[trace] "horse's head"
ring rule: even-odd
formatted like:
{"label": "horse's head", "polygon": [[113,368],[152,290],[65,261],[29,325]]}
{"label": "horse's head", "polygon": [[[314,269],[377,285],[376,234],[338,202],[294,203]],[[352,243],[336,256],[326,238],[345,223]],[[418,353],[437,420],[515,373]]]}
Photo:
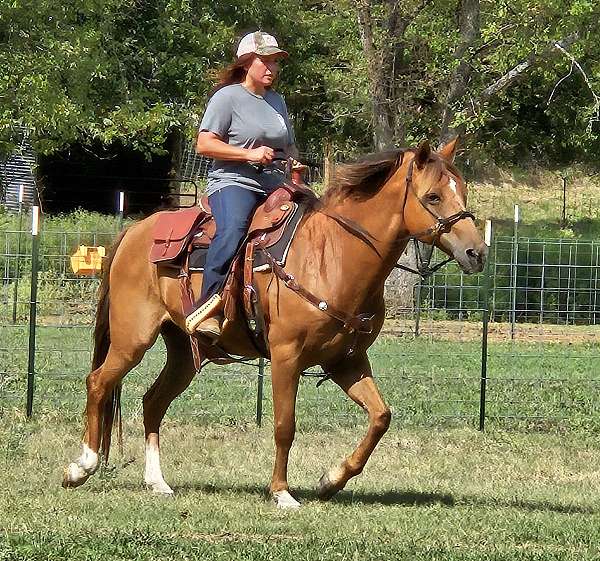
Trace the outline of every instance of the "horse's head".
{"label": "horse's head", "polygon": [[407,153],[408,169],[406,181],[407,192],[404,207],[404,221],[410,235],[425,243],[435,245],[457,261],[464,272],[473,274],[482,270],[488,253],[488,249],[475,225],[472,215],[466,211],[467,193],[466,185],[460,173],[453,164],[457,143],[455,138],[436,153],[426,141],[416,149],[412,160]]}

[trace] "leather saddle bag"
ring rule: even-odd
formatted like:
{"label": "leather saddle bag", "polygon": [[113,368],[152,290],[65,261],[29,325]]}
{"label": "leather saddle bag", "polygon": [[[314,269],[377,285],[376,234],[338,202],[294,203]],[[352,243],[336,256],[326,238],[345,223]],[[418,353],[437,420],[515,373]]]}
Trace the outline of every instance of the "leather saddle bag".
{"label": "leather saddle bag", "polygon": [[208,219],[209,215],[200,207],[191,207],[191,208],[183,210],[160,213],[153,230],[153,238],[154,242],[151,249],[149,258],[152,263],[172,262],[178,259],[187,248],[191,239],[199,224]]}

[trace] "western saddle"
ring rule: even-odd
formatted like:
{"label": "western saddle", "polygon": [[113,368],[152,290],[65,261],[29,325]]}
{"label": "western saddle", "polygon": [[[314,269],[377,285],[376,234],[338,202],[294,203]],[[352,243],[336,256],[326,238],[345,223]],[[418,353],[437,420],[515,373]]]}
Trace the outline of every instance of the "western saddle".
{"label": "western saddle", "polygon": [[[224,314],[227,321],[232,321],[237,317],[241,293],[244,313],[248,327],[252,334],[251,338],[262,356],[268,356],[262,316],[253,282],[253,267],[254,255],[257,250],[266,249],[276,244],[283,237],[288,220],[300,205],[306,208],[309,202],[316,200],[316,195],[305,185],[293,183],[285,183],[269,195],[265,202],[256,209],[245,242],[241,247],[233,261],[223,290]],[[202,197],[199,206],[175,211],[161,212],[153,230],[153,243],[149,257],[150,261],[158,265],[175,268],[180,271],[179,276],[181,282],[182,304],[184,316],[193,311],[195,299],[191,289],[189,262],[190,254],[197,248],[208,248],[215,234],[216,228],[207,197]],[[197,344],[197,339],[192,336],[192,348]],[[277,262],[270,262],[272,267]]]}

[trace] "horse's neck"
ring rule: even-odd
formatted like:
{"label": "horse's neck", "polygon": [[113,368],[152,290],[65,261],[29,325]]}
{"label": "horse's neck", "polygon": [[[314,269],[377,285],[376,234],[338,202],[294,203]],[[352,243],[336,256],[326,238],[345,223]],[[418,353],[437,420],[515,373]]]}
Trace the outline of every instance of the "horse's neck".
{"label": "horse's neck", "polygon": [[[402,208],[398,200],[398,195],[390,192],[385,187],[371,197],[364,200],[357,200],[349,198],[331,204],[331,209],[346,218],[353,220],[368,232],[374,239],[373,244],[377,252],[366,243],[362,242],[356,249],[366,258],[370,256],[375,268],[382,269],[382,273],[387,277],[393,266],[397,261],[407,243],[398,243],[404,230],[404,222]],[[353,233],[347,233],[351,237]]]}
{"label": "horse's neck", "polygon": [[335,291],[341,296],[360,305],[360,301],[382,293],[384,283],[404,249],[407,243],[397,243],[404,226],[402,212],[392,212],[398,205],[398,201],[386,200],[386,194],[381,192],[366,200],[362,201],[347,199],[340,201],[330,201],[325,208],[355,222],[374,238],[373,247],[346,229],[333,219],[322,214],[320,215],[318,228],[323,241],[317,245],[321,248],[321,270],[330,276],[331,286],[335,285]]}

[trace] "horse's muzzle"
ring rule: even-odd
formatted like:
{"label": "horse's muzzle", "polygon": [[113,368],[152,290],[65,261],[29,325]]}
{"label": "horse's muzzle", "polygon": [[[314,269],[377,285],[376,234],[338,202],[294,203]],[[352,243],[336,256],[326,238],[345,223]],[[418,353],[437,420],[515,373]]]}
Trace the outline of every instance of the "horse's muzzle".
{"label": "horse's muzzle", "polygon": [[469,274],[482,272],[488,255],[488,249],[487,244],[483,243],[475,247],[469,247],[463,250],[458,250],[455,254],[455,258],[465,273]]}

